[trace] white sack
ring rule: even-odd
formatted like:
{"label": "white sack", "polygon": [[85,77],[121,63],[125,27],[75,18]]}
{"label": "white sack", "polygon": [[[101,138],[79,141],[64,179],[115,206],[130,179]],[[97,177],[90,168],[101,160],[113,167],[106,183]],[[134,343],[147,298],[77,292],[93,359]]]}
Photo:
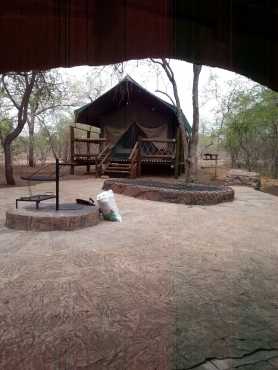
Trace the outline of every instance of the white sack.
{"label": "white sack", "polygon": [[121,216],[118,209],[114,196],[114,194],[112,190],[107,190],[109,191],[104,191],[101,193],[97,195],[97,199],[98,205],[102,213],[105,220],[112,221],[117,221],[121,222],[122,220]]}

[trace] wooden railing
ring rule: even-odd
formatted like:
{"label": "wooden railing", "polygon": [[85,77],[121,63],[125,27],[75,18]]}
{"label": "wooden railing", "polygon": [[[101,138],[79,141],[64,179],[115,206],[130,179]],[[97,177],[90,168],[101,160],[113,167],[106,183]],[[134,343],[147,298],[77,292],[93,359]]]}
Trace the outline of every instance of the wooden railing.
{"label": "wooden railing", "polygon": [[110,160],[112,153],[112,145],[108,143],[98,155],[96,161],[96,172],[97,176],[103,174],[103,168]]}
{"label": "wooden railing", "polygon": [[140,148],[141,158],[144,159],[173,159],[175,158],[176,148],[176,140],[174,139],[156,139],[158,140],[150,139],[141,139],[140,142]]}
{"label": "wooden railing", "polygon": [[139,142],[137,141],[132,150],[130,155],[128,159],[130,161],[132,161],[136,155],[137,152],[139,148]]}
{"label": "wooden railing", "polygon": [[71,153],[71,161],[74,162],[76,157],[76,159],[81,158],[85,158],[92,159],[97,156],[103,149],[103,147],[107,141],[105,138],[99,138],[97,133],[92,130],[73,126],[70,126],[70,131]]}
{"label": "wooden railing", "polygon": [[70,126],[70,158],[72,165],[71,169],[71,173],[74,174],[74,165],[78,164],[79,165],[87,165],[87,172],[91,171],[90,170],[90,165],[96,165],[96,171],[98,171],[98,160],[100,153],[102,153],[104,147],[107,142],[106,138],[99,138],[99,131],[97,132],[93,127],[88,129],[79,127],[75,126]]}
{"label": "wooden railing", "polygon": [[74,139],[74,157],[89,157],[98,156],[101,151],[103,146],[106,142],[106,140],[104,139],[99,139],[81,138],[78,138]]}
{"label": "wooden railing", "polygon": [[112,152],[112,150],[111,152],[112,147],[109,143],[107,146],[106,145],[100,154],[99,152],[98,159],[99,160],[101,164],[105,164],[110,156],[111,156]]}
{"label": "wooden railing", "polygon": [[139,177],[141,174],[141,164],[140,147],[140,143],[137,141],[133,148],[128,160],[129,160],[131,167],[130,177],[132,178]]}

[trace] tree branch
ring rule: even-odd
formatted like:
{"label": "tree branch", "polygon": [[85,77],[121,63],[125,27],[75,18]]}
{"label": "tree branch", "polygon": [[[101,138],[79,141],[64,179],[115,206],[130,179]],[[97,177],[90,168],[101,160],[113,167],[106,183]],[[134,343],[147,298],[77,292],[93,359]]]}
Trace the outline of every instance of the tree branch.
{"label": "tree branch", "polygon": [[52,138],[52,136],[47,126],[43,120],[39,117],[38,116],[39,122],[40,120],[41,125],[45,130],[49,139],[49,143],[54,157],[56,160],[58,157],[55,150]]}
{"label": "tree branch", "polygon": [[49,110],[61,107],[73,107],[76,105],[72,104],[58,104],[56,105],[50,106],[43,108],[35,113],[35,115],[36,117]]}
{"label": "tree branch", "polygon": [[162,57],[161,62],[152,58],[151,57],[151,61],[156,64],[160,65],[164,70],[167,75],[167,76],[171,83],[173,83],[174,79],[174,75],[169,63],[168,62],[164,57],[163,59]]}
{"label": "tree branch", "polygon": [[14,99],[9,90],[5,81],[5,76],[7,75],[3,74],[1,78],[2,83],[5,91],[11,101],[18,111],[20,108],[20,107]]}
{"label": "tree branch", "polygon": [[176,106],[175,102],[174,101],[171,96],[167,93],[160,90],[156,90],[156,92],[160,93],[168,97],[172,104],[172,105]]}

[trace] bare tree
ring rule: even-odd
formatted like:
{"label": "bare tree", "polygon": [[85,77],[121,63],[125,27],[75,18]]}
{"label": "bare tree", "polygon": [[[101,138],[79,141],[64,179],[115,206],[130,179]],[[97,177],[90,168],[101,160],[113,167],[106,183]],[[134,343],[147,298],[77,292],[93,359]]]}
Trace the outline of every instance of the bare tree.
{"label": "bare tree", "polygon": [[197,175],[198,167],[198,153],[199,131],[199,91],[198,93],[199,87],[199,78],[201,71],[202,67],[201,65],[193,64],[193,84],[192,93],[193,113],[193,117],[192,132],[189,151],[190,171],[191,175]]}
{"label": "bare tree", "polygon": [[16,124],[14,128],[6,135],[3,141],[3,145],[5,158],[5,171],[6,181],[8,185],[15,185],[15,182],[13,174],[12,157],[12,149],[11,147],[13,142],[18,136],[22,131],[27,121],[28,117],[28,109],[29,105],[30,97],[32,93],[38,72],[32,71],[33,72],[13,73],[9,73],[1,75],[1,80],[2,86],[8,98],[12,103],[17,112]]}
{"label": "bare tree", "polygon": [[115,75],[110,71],[114,69],[109,67],[105,66],[103,67],[91,67],[83,79],[73,80],[67,80],[66,83],[69,97],[70,98],[66,99],[72,102],[72,106],[79,107],[93,101],[97,98],[106,90],[109,85],[111,75]]}
{"label": "bare tree", "polygon": [[[186,178],[187,182],[189,178],[189,167],[188,156],[189,142],[189,138],[188,134],[186,130],[186,126],[187,122],[182,110],[179,96],[178,89],[174,73],[172,69],[168,60],[164,58],[159,60],[151,59],[152,62],[161,66],[165,72],[172,86],[175,101],[175,105],[177,112],[177,117],[182,138],[184,151],[184,163]],[[172,103],[174,103],[171,97],[166,93],[162,93],[168,96]]]}
{"label": "bare tree", "polygon": [[40,72],[37,77],[34,86],[30,99],[27,122],[29,130],[29,139],[28,162],[30,167],[35,167],[34,148],[34,137],[35,125],[39,118],[39,117],[44,116],[49,112],[58,109],[68,107],[72,107],[71,102],[65,103],[66,99],[68,96],[66,86],[62,82],[60,74],[56,70],[52,71]]}

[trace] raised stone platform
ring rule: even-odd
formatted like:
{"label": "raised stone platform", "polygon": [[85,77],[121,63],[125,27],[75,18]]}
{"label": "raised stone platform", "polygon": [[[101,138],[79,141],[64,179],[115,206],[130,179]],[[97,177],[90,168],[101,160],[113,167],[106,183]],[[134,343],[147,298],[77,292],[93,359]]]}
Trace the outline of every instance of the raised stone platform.
{"label": "raised stone platform", "polygon": [[227,173],[224,180],[226,185],[233,185],[250,186],[254,188],[259,190],[261,185],[260,176],[260,174],[256,172],[250,172],[245,170],[237,169],[232,169],[227,172]]}
{"label": "raised stone platform", "polygon": [[175,184],[166,183],[136,179],[110,179],[104,181],[103,189],[106,190],[112,189],[116,193],[117,193],[142,199],[192,205],[208,205],[231,201],[234,199],[234,192],[232,188],[225,186],[214,186],[199,184],[190,184],[186,185],[180,182]]}
{"label": "raised stone platform", "polygon": [[11,209],[6,212],[6,226],[13,229],[32,231],[46,231],[63,230],[70,231],[82,228],[93,226],[99,223],[99,211],[98,207],[80,205],[75,203],[66,203],[60,205],[60,211],[55,211],[55,204],[42,204],[39,209],[37,209],[31,206],[27,206],[17,209]]}

